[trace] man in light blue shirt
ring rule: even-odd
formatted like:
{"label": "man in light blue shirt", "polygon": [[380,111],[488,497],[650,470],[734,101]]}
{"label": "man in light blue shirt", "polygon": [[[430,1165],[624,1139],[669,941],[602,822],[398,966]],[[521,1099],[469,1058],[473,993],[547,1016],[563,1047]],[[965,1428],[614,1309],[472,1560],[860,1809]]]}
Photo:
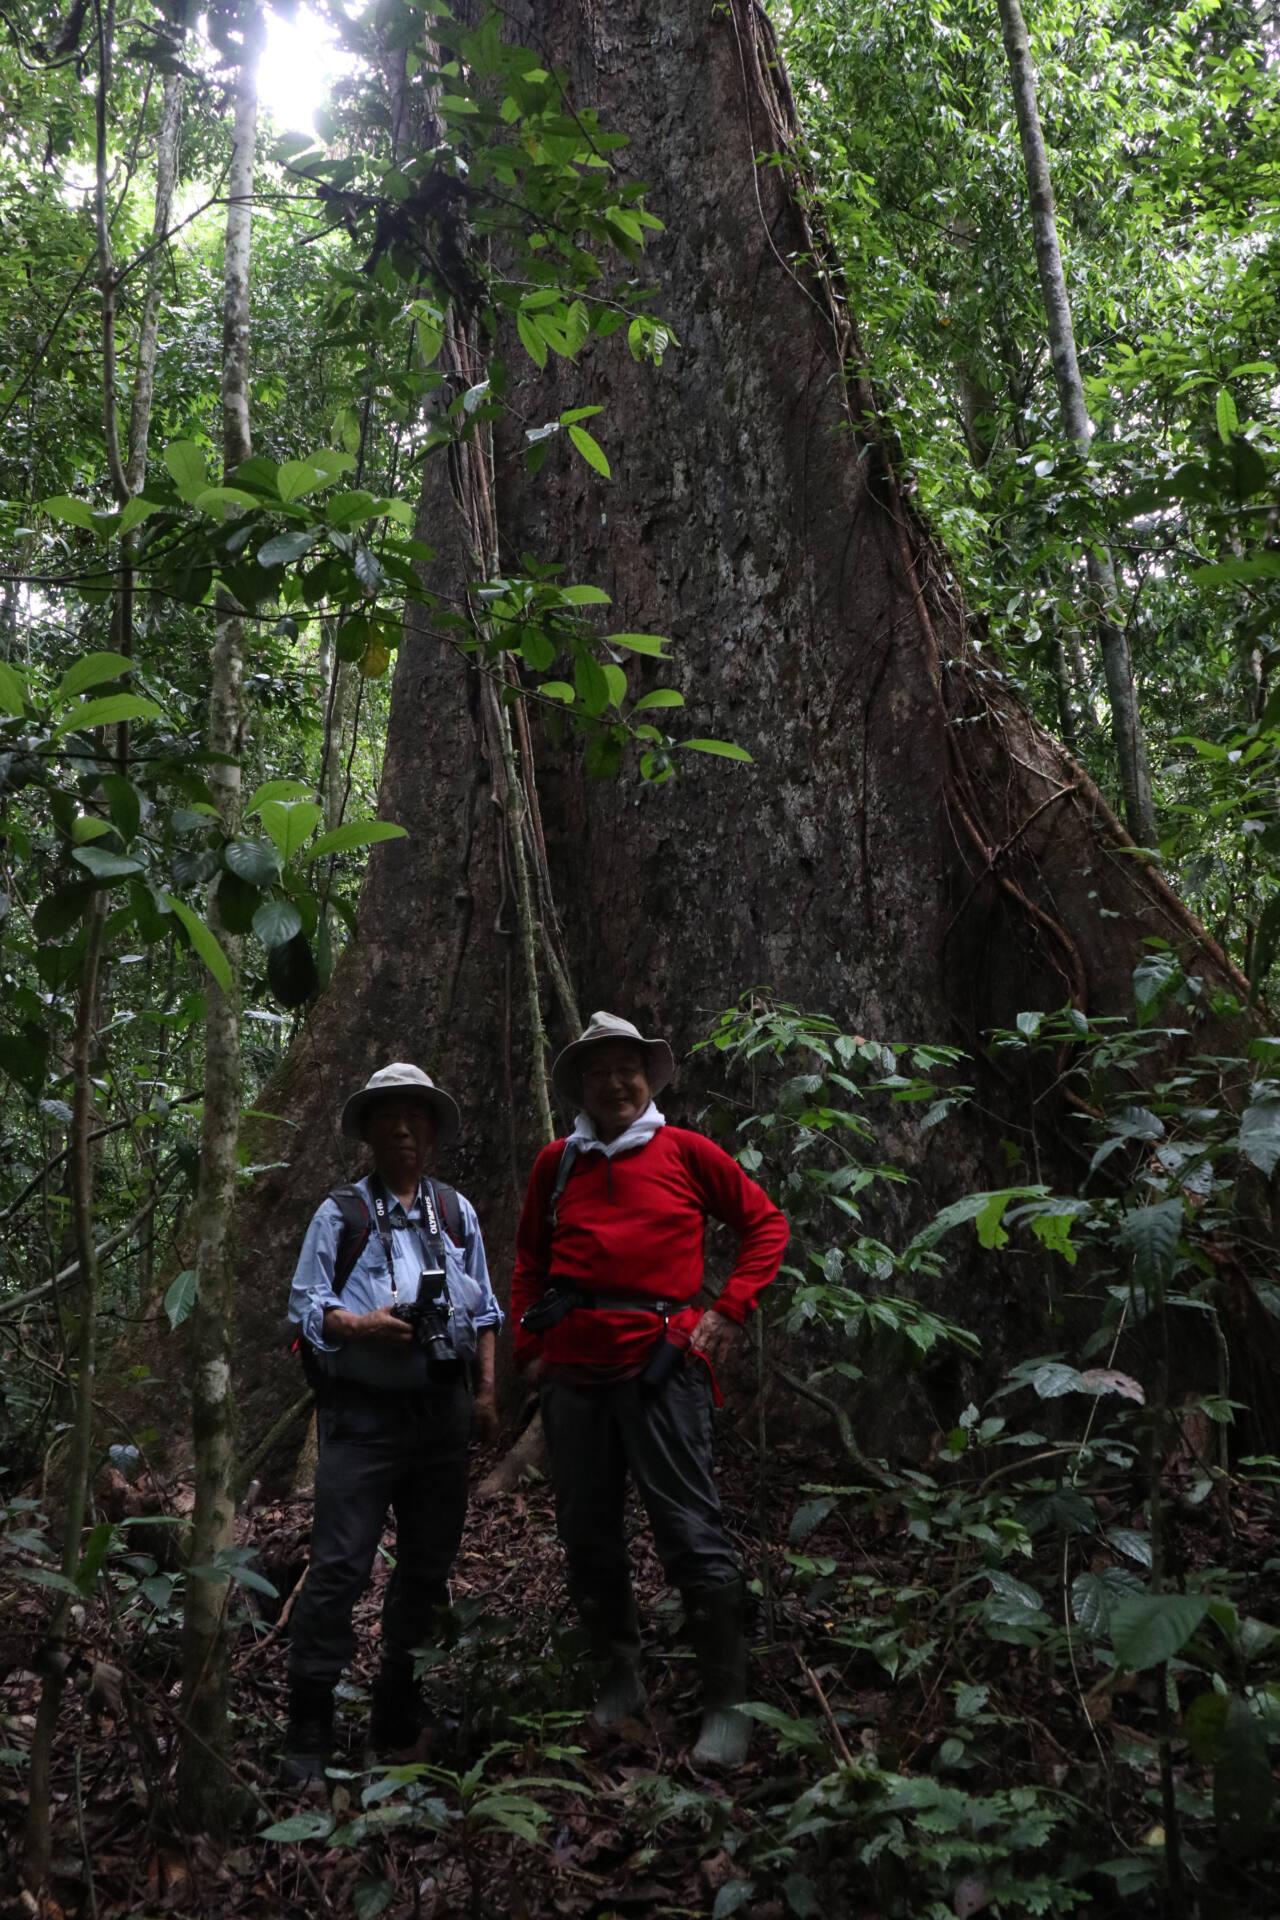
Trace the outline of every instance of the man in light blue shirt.
{"label": "man in light blue shirt", "polygon": [[310,1223],[293,1280],[289,1316],[299,1325],[308,1374],[317,1388],[319,1452],[310,1565],[290,1623],[289,1716],[281,1769],[294,1782],[322,1772],[330,1759],[334,1686],[354,1651],[353,1608],[369,1579],[389,1507],[396,1520],[396,1562],[383,1606],[381,1662],[372,1693],[371,1745],[382,1754],[412,1748],[427,1717],[413,1674],[412,1649],[426,1640],[433,1610],[448,1603],[447,1581],[466,1520],[469,1440],[473,1427],[487,1437],[495,1429],[494,1352],[502,1315],[491,1289],[480,1227],[470,1202],[427,1174],[437,1152],[456,1137],[459,1111],[450,1096],[416,1066],[398,1062],[382,1069],[343,1107],[342,1133],[367,1142],[375,1162],[372,1174],[327,1198]]}

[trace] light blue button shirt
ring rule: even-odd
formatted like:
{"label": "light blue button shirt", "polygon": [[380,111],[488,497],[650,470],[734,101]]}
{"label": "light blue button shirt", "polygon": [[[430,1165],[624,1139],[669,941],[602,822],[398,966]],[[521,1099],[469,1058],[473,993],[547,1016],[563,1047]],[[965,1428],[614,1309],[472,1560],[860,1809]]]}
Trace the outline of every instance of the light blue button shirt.
{"label": "light blue button shirt", "polygon": [[[325,1340],[323,1322],[326,1309],[339,1306],[355,1314],[417,1301],[421,1272],[436,1265],[417,1199],[407,1213],[398,1199],[390,1196],[387,1211],[394,1270],[389,1270],[377,1226],[371,1182],[368,1177],[356,1183],[370,1214],[370,1232],[339,1296],[333,1285],[336,1257],[342,1229],[342,1215],[336,1202],[327,1197],[313,1217],[304,1240],[291,1286],[289,1315],[318,1354],[334,1356],[324,1367],[335,1377],[391,1389],[412,1388],[426,1383],[426,1358],[416,1346],[396,1349]],[[441,1222],[445,1271],[451,1308],[450,1333],[455,1348],[472,1351],[476,1331],[501,1327],[504,1317],[492,1291],[480,1226],[470,1202],[458,1195],[465,1240],[457,1248]]]}

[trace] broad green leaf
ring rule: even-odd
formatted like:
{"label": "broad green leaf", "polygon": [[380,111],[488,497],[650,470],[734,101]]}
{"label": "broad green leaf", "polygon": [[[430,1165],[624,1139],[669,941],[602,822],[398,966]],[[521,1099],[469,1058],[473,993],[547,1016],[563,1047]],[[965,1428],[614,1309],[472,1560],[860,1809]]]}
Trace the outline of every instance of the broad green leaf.
{"label": "broad green leaf", "polygon": [[564,681],[552,680],[541,683],[535,690],[541,695],[570,704],[576,699],[574,688]]}
{"label": "broad green leaf", "polygon": [[192,441],[176,441],[165,447],[163,456],[165,465],[184,499],[190,500],[208,486],[205,452]]}
{"label": "broad green leaf", "polygon": [[597,441],[584,428],[575,425],[568,428],[569,436],[573,444],[585,462],[606,479],[611,479],[611,470],[604,452]]}
{"label": "broad green leaf", "polygon": [[50,498],[42,502],[43,510],[54,519],[91,531],[97,530],[91,507],[88,503],[70,496],[63,495]]}
{"label": "broad green leaf", "polygon": [[61,940],[80,921],[94,894],[94,889],[89,881],[65,884],[39,902],[33,916],[33,930],[39,942]]}
{"label": "broad green leaf", "polygon": [[138,719],[163,718],[163,710],[155,702],[138,695],[120,693],[86,701],[81,706],[64,713],[57,723],[56,732],[60,734],[73,730],[86,730],[98,726],[118,724]]}
{"label": "broad green leaf", "polygon": [[339,449],[324,447],[314,451],[307,456],[307,462],[320,474],[322,481],[327,484],[344,473],[353,471],[357,465],[354,449]]}
{"label": "broad green leaf", "polygon": [[347,851],[357,847],[407,836],[407,830],[396,823],[382,820],[357,821],[346,823],[319,836],[303,857],[305,864],[325,854]]}
{"label": "broad green leaf", "polygon": [[318,990],[319,976],[314,957],[305,935],[300,933],[291,940],[269,950],[267,966],[268,981],[273,993],[282,1006],[291,1009],[304,1003]]}
{"label": "broad green leaf", "polygon": [[276,483],[280,498],[287,504],[319,488],[324,482],[320,471],[308,461],[287,461],[279,467],[276,477]]}
{"label": "broad green leaf", "polygon": [[308,553],[317,543],[321,537],[319,530],[294,530],[274,535],[259,548],[256,556],[259,565],[265,568],[290,564]]}
{"label": "broad green leaf", "polygon": [[256,1837],[260,1840],[283,1842],[293,1842],[326,1837],[332,1832],[334,1824],[333,1816],[328,1811],[312,1810],[297,1814],[261,1830]]}
{"label": "broad green leaf", "polygon": [[88,870],[96,880],[105,882],[138,874],[144,870],[144,863],[132,857],[113,853],[94,846],[83,846],[76,849],[73,854],[73,859]]}
{"label": "broad green leaf", "polygon": [[520,340],[526,352],[539,369],[545,369],[548,358],[548,347],[541,333],[523,310],[517,312],[517,329]]}
{"label": "broad green leaf", "polygon": [[315,788],[309,783],[299,780],[284,778],[268,780],[258,786],[245,804],[244,811],[247,817],[259,811],[265,801],[288,801],[312,797]]}
{"label": "broad green leaf", "polygon": [[1229,443],[1232,435],[1239,430],[1238,412],[1234,398],[1230,390],[1222,387],[1216,397],[1216,419],[1219,435],[1223,443]]}
{"label": "broad green leaf", "polygon": [[1245,1698],[1235,1693],[1229,1697],[1225,1719],[1219,1736],[1213,1781],[1214,1815],[1222,1847],[1234,1859],[1242,1859],[1258,1851],[1267,1839],[1276,1792],[1263,1725]]}
{"label": "broad green leaf", "polygon": [[1242,1117],[1237,1143],[1239,1152],[1265,1176],[1270,1177],[1280,1157],[1280,1094],[1265,1092],[1253,1100]]}
{"label": "broad green leaf", "polygon": [[1121,1242],[1132,1250],[1134,1262],[1134,1277],[1137,1285],[1153,1296],[1158,1296],[1173,1275],[1183,1219],[1183,1200],[1176,1198],[1129,1211],[1125,1216],[1119,1235]]}
{"label": "broad green leaf", "polygon": [[654,657],[665,658],[664,649],[671,644],[667,637],[635,633],[612,633],[604,636],[607,644]]}
{"label": "broad green leaf", "polygon": [[164,903],[180,922],[187,933],[193,947],[223,991],[230,992],[232,984],[231,968],[223,949],[203,920],[188,905],[166,892],[162,897]]}
{"label": "broad green leaf", "polygon": [[695,738],[678,742],[683,749],[694,750],[739,762],[752,763],[752,757],[748,751],[733,743],[715,739]]}
{"label": "broad green leaf", "polygon": [[329,524],[340,529],[362,524],[374,517],[380,510],[374,495],[366,490],[355,490],[336,494],[327,501],[325,511]]}
{"label": "broad green leaf", "polygon": [[259,809],[264,828],[279,852],[285,865],[304,845],[323,815],[322,807],[309,799],[289,802],[270,800],[264,802]]}
{"label": "broad green leaf", "polygon": [[597,404],[572,409],[560,414],[559,418],[561,426],[568,427],[585,419],[593,417],[603,412],[603,407]]}
{"label": "broad green leaf", "polygon": [[793,1515],[788,1532],[788,1539],[792,1545],[801,1545],[831,1513],[837,1505],[836,1496],[824,1495],[812,1501],[802,1504]]}
{"label": "broad green leaf", "polygon": [[563,590],[563,600],[570,605],[610,605],[610,596],[601,589],[591,585],[572,585]]}
{"label": "broad green leaf", "polygon": [[169,1320],[171,1330],[176,1330],[188,1317],[194,1305],[197,1294],[197,1271],[193,1268],[180,1272],[167,1289],[164,1299],[164,1308]]}
{"label": "broad green leaf", "polygon": [[1208,1596],[1176,1594],[1142,1594],[1123,1599],[1114,1606],[1112,1618],[1112,1644],[1118,1660],[1130,1670],[1142,1671],[1172,1659],[1193,1635],[1207,1614]]}
{"label": "broad green leaf", "polygon": [[672,708],[683,707],[685,703],[683,695],[674,689],[658,688],[636,700],[632,709],[633,713],[658,708]]}
{"label": "broad green leaf", "polygon": [[601,669],[608,685],[610,704],[619,709],[627,693],[627,681],[625,672],[616,665],[605,663]]}
{"label": "broad green leaf", "polygon": [[122,510],[117,531],[121,536],[129,532],[151,514],[159,510],[156,504],[139,495],[130,499]]}
{"label": "broad green leaf", "polygon": [[1036,1369],[1030,1376],[1030,1384],[1040,1399],[1056,1399],[1070,1393],[1084,1390],[1083,1376],[1079,1370],[1062,1362],[1049,1362]]}
{"label": "broad green leaf", "polygon": [[253,915],[252,930],[267,948],[274,948],[293,938],[302,928],[302,918],[297,908],[290,900],[275,899],[264,902]]}
{"label": "broad green leaf", "polygon": [[262,505],[260,498],[243,489],[225,486],[216,486],[201,490],[191,502],[197,510],[219,518],[225,517],[227,509],[255,510]]}
{"label": "broad green leaf", "polygon": [[377,1916],[383,1913],[395,1897],[395,1889],[392,1882],[386,1879],[369,1880],[365,1879],[357,1882],[354,1892],[353,1901],[356,1920],[377,1920]]}
{"label": "broad green leaf", "polygon": [[223,856],[226,867],[242,881],[254,887],[271,886],[280,876],[280,862],[276,850],[270,843],[257,839],[241,838],[228,843]]}
{"label": "broad green leaf", "polygon": [[1141,1592],[1139,1577],[1130,1569],[1123,1567],[1109,1567],[1098,1573],[1083,1573],[1076,1577],[1071,1588],[1072,1613],[1090,1640],[1104,1640],[1110,1637],[1113,1610],[1118,1602]]}
{"label": "broad green leaf", "polygon": [[25,712],[26,694],[25,683],[20,673],[7,662],[0,660],[0,712],[18,718]]}
{"label": "broad green leaf", "polygon": [[65,704],[89,688],[116,680],[132,671],[133,662],[120,652],[93,652],[75,662],[63,675],[53,695],[53,704],[58,705]]}
{"label": "broad green leaf", "polygon": [[601,666],[591,654],[580,650],[574,664],[574,683],[579,697],[587,714],[595,717],[603,713],[610,700],[609,685]]}
{"label": "broad green leaf", "polygon": [[98,817],[89,815],[80,815],[73,821],[70,836],[75,845],[86,845],[111,831],[111,823]]}
{"label": "broad green leaf", "polygon": [[1197,1697],[1184,1714],[1183,1726],[1187,1744],[1196,1760],[1203,1765],[1211,1765],[1215,1762],[1228,1712],[1228,1695],[1207,1691]]}

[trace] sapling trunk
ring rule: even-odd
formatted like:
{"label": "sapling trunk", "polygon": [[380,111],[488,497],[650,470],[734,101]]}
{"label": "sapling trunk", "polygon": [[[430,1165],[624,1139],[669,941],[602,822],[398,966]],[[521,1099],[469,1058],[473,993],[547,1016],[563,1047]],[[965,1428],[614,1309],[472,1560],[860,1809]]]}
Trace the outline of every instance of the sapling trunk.
{"label": "sapling trunk", "polygon": [[[67,1581],[75,1575],[87,1502],[93,1439],[92,1429],[97,1333],[97,1262],[93,1239],[93,1160],[90,1138],[93,1102],[92,1045],[97,1023],[98,983],[108,895],[104,888],[93,894],[86,921],[87,938],[79,987],[72,1054],[73,1091],[70,1160],[74,1238],[80,1278],[73,1425],[67,1459],[61,1573]],[[59,1593],[40,1664],[44,1677],[31,1748],[24,1870],[27,1887],[38,1890],[47,1879],[51,1855],[51,1770],[53,1745],[67,1667],[64,1644],[74,1595],[66,1590]]]}
{"label": "sapling trunk", "polygon": [[[1083,460],[1089,457],[1092,434],[1075,345],[1071,309],[1059,245],[1052,181],[1040,119],[1030,45],[1020,0],[997,0],[1011,79],[1032,216],[1037,266],[1045,308],[1053,368],[1064,428]],[[1118,598],[1113,563],[1106,547],[1092,544],[1086,550],[1086,568],[1094,605],[1094,617],[1112,712],[1113,736],[1128,829],[1139,845],[1155,848],[1158,842],[1144,734],[1138,706],[1128,639],[1118,617]]]}
{"label": "sapling trunk", "polygon": [[[206,979],[205,1090],[198,1198],[197,1296],[191,1319],[189,1370],[195,1450],[195,1497],[190,1564],[208,1569],[234,1541],[235,1415],[231,1365],[237,1270],[230,1233],[235,1193],[241,1093],[239,981],[240,943],[222,924],[212,883],[206,917],[229,962],[229,985]],[[215,1831],[227,1823],[227,1667],[225,1621],[229,1583],[206,1575],[187,1580],[184,1616],[182,1717],[184,1730],[179,1773],[180,1806],[190,1824]],[[249,285],[257,107],[256,67],[264,16],[255,6],[245,19],[242,55],[237,81],[225,244],[222,397],[224,467],[229,472],[250,456],[249,377]],[[225,834],[235,833],[241,816],[240,756],[244,632],[237,605],[224,593],[219,597],[210,694],[208,746],[225,759],[210,766],[209,779]]]}

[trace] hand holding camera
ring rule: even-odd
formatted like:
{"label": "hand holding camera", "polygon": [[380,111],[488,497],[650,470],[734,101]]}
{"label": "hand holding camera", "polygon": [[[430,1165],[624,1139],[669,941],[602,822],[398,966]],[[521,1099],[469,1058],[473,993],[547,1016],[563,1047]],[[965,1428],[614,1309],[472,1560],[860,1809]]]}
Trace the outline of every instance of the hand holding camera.
{"label": "hand holding camera", "polygon": [[412,1302],[398,1304],[390,1310],[395,1318],[409,1326],[414,1341],[430,1363],[441,1366],[451,1364],[456,1358],[448,1333],[449,1308],[446,1290],[444,1305],[439,1304],[435,1296],[445,1287],[445,1275],[440,1269],[421,1272],[417,1299]]}

